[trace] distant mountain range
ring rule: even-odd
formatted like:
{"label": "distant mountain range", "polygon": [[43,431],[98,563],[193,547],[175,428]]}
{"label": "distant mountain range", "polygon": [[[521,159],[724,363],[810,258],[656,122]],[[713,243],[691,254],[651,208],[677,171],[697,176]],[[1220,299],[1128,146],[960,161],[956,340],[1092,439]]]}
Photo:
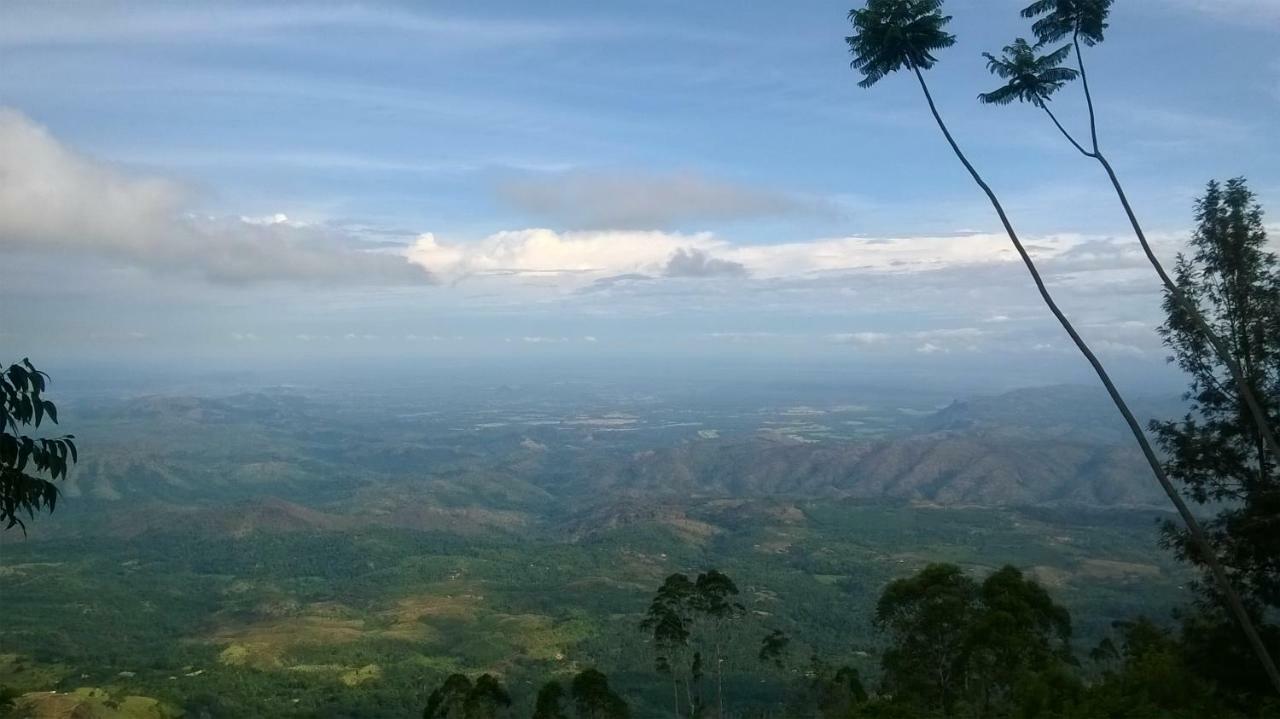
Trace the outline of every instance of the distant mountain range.
{"label": "distant mountain range", "polygon": [[1137,451],[1121,446],[1071,441],[938,433],[890,440],[814,443],[758,438],[739,440],[695,441],[676,448],[638,452],[626,461],[610,465],[595,465],[581,472],[581,494],[605,492],[634,496],[684,494],[739,497],[765,496],[891,498],[968,505],[1015,505],[1073,503],[1105,506],[1158,504],[1164,499]]}
{"label": "distant mountain range", "polygon": [[[1067,385],[1020,389],[997,395],[972,398],[955,402],[936,413],[922,418],[919,424],[922,431],[956,431],[993,436],[1065,439],[1102,443],[1131,445],[1134,441],[1111,399],[1100,387]],[[1176,397],[1157,397],[1138,395],[1126,398],[1134,414],[1144,424],[1152,419],[1170,419],[1185,414],[1185,404]]]}
{"label": "distant mountain range", "polygon": [[[349,414],[317,401],[257,394],[214,399],[146,398],[113,409],[84,411],[83,450],[85,460],[63,487],[70,500],[130,501],[165,505],[160,521],[209,523],[230,534],[257,526],[341,527],[351,515],[386,526],[466,531],[471,527],[511,528],[616,502],[641,502],[632,509],[644,513],[646,499],[677,502],[683,498],[840,498],[904,500],[945,505],[1028,505],[1163,506],[1164,498],[1104,394],[1089,387],[1047,387],[959,401],[914,421],[914,429],[874,438],[808,440],[765,431],[714,436],[691,431],[682,439],[658,442],[615,431],[604,436],[572,424],[556,427],[518,425],[484,432],[454,428],[449,417],[430,427],[391,424],[366,433],[369,422],[347,422]],[[1174,417],[1181,409],[1176,399],[1142,399],[1134,404],[1141,417]],[[182,507],[220,508],[216,513],[184,516]],[[242,505],[267,497],[278,503]]]}

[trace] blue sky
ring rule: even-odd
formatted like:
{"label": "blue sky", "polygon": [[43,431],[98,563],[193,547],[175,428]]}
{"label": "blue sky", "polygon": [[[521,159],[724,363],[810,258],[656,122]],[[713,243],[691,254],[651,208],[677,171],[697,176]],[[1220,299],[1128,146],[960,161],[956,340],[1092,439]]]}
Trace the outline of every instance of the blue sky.
{"label": "blue sky", "polygon": [[[1050,382],[1079,368],[1016,264],[988,206],[951,157],[909,77],[897,77],[860,91],[844,45],[848,3],[320,3],[316,4],[30,3],[0,4],[0,245],[4,301],[10,309],[4,346],[64,364],[85,356],[288,361],[295,357],[438,356],[752,356],[946,367],[988,367],[996,356]],[[1172,256],[1189,230],[1191,201],[1207,179],[1245,174],[1265,205],[1280,208],[1280,5],[1273,0],[1118,0],[1107,42],[1086,52],[1103,142],[1161,253]],[[949,0],[957,41],[929,77],[943,113],[1039,255],[1066,307],[1112,361],[1135,366],[1158,365],[1156,294],[1105,179],[1028,107],[980,107],[973,96],[995,86],[979,56],[1029,32],[1013,1]],[[1084,131],[1078,87],[1069,87],[1054,104],[1068,125]]]}

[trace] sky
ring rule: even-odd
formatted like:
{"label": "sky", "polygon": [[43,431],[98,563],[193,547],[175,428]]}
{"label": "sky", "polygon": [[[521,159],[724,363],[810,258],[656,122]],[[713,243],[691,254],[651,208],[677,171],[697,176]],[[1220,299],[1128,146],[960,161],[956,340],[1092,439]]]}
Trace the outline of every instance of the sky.
{"label": "sky", "polygon": [[[860,90],[846,48],[848,2],[265,3],[19,2],[0,2],[0,340],[6,354],[64,368],[101,361],[199,367],[334,361],[484,361],[500,368],[550,362],[636,363],[677,371],[685,363],[819,364],[930,376],[978,374],[1021,385],[1087,378],[1087,369],[1043,306],[984,198],[948,151],[912,78],[901,74]],[[1193,200],[1209,179],[1245,175],[1275,223],[1280,212],[1280,0],[1117,0],[1106,42],[1085,52],[1103,143],[1160,255],[1170,260],[1189,236]],[[1064,307],[1102,357],[1134,381],[1172,376],[1153,328],[1160,320],[1157,287],[1101,169],[1075,153],[1032,107],[982,107],[974,96],[997,86],[980,57],[1030,30],[1007,0],[948,0],[956,42],[927,77],[955,137],[1001,197]],[[1067,127],[1087,132],[1079,86],[1071,85],[1053,103]]]}

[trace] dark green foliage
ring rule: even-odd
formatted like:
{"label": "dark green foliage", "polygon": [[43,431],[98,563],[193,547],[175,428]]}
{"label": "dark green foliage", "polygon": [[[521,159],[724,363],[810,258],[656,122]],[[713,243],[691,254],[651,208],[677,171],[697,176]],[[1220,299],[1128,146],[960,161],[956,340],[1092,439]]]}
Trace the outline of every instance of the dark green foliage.
{"label": "dark green foliage", "polygon": [[719,621],[729,621],[742,615],[745,611],[742,605],[732,600],[740,591],[730,578],[714,568],[704,573],[699,574],[694,583],[694,590],[689,599],[691,609],[697,614]]}
{"label": "dark green foliage", "polygon": [[986,711],[1028,698],[1020,695],[1035,694],[1037,703],[1050,702],[1064,691],[1073,692],[1075,683],[1064,669],[1074,661],[1070,651],[1071,623],[1067,610],[1056,604],[1041,585],[1024,577],[1018,569],[1007,566],[987,577],[979,591],[980,606],[969,635],[968,667],[969,685],[979,693],[972,700]]}
{"label": "dark green foliage", "polygon": [[[1166,471],[1183,484],[1192,500],[1202,504],[1226,503],[1205,526],[1234,583],[1248,599],[1265,607],[1280,607],[1280,475],[1251,416],[1234,389],[1230,375],[1182,305],[1166,293],[1165,308],[1167,319],[1160,331],[1173,360],[1188,374],[1191,411],[1181,420],[1151,424],[1168,457]],[[1176,284],[1230,348],[1246,379],[1274,426],[1280,419],[1280,265],[1275,254],[1268,251],[1262,212],[1243,178],[1235,178],[1222,185],[1211,181],[1196,207],[1197,227],[1191,238],[1191,255],[1180,255],[1175,268]],[[1180,527],[1165,524],[1165,539],[1183,558],[1202,566],[1202,559]]]}
{"label": "dark green foliage", "polygon": [[896,580],[887,586],[876,606],[875,618],[877,625],[889,633],[890,645],[882,657],[883,682],[888,693],[911,698],[928,707],[937,707],[949,713],[962,692],[969,647],[969,635],[978,607],[978,586],[955,565],[931,564],[912,577]]}
{"label": "dark green foliage", "polygon": [[626,702],[610,688],[607,676],[595,669],[586,669],[575,676],[572,681],[571,688],[577,719],[629,719],[630,712]]}
{"label": "dark green foliage", "polygon": [[869,0],[864,8],[851,10],[848,16],[855,33],[845,39],[854,58],[850,64],[864,75],[859,85],[865,88],[870,87],[888,74],[901,69],[928,69],[936,63],[934,52],[952,46],[956,38],[943,30],[951,18],[941,13],[942,0]]}
{"label": "dark green foliage", "polygon": [[559,682],[552,680],[545,683],[538,691],[535,702],[535,708],[531,719],[569,719],[563,707],[564,697],[564,690]]}
{"label": "dark green foliage", "polygon": [[1014,43],[1003,48],[1002,57],[998,58],[989,53],[984,53],[989,71],[998,77],[1008,81],[1005,85],[991,92],[978,94],[979,101],[987,104],[1006,105],[1016,100],[1041,106],[1061,87],[1078,76],[1078,71],[1060,66],[1070,52],[1070,45],[1065,45],[1051,52],[1041,55],[1024,38],[1017,38]]}
{"label": "dark green foliage", "polygon": [[758,656],[759,662],[770,663],[779,668],[783,667],[785,656],[791,639],[782,630],[774,629],[767,634],[762,640]]}
{"label": "dark green foliage", "polygon": [[[1268,678],[1247,645],[1240,641],[1238,629],[1232,620],[1218,606],[1202,602],[1199,611],[1189,612],[1182,619],[1180,639],[1181,651],[1186,670],[1197,679],[1197,684],[1211,688],[1214,703],[1251,716],[1276,716],[1275,711],[1265,711],[1268,704],[1276,710],[1277,695]],[[1276,625],[1259,622],[1258,627],[1262,639],[1273,655],[1280,653],[1280,629]]]}
{"label": "dark green foliage", "polygon": [[1103,41],[1103,35],[1108,25],[1107,20],[1112,0],[1036,0],[1021,11],[1023,18],[1037,18],[1033,25],[1033,31],[1041,44],[1054,43],[1070,36],[1092,46]]}
{"label": "dark green foliage", "polygon": [[460,674],[452,674],[447,677],[444,682],[429,695],[427,704],[423,713],[423,719],[464,719],[466,715],[466,705],[473,688],[472,682],[467,676]]}
{"label": "dark green foliage", "polygon": [[[727,651],[736,638],[736,624],[746,613],[744,606],[733,599],[740,593],[732,579],[716,569],[711,569],[690,580],[686,575],[677,573],[667,577],[656,592],[640,628],[649,633],[656,651],[655,664],[658,672],[672,676],[674,712],[680,714],[679,685],[683,677],[685,698],[690,716],[700,716],[709,706],[700,691],[708,663],[715,678],[717,712],[724,714],[723,682]],[[689,660],[687,675],[682,669],[686,656]]]}
{"label": "dark green foliage", "polygon": [[856,710],[867,702],[868,696],[859,673],[856,668],[848,666],[832,667],[815,655],[811,659],[810,670],[812,703],[821,719],[843,719],[853,716]]}
{"label": "dark green foliage", "polygon": [[678,662],[677,658],[683,655],[688,648],[693,618],[690,605],[694,590],[694,586],[686,575],[677,573],[667,577],[657,591],[640,626],[643,631],[650,632],[656,652],[655,664],[660,673],[672,674],[674,680]]}
{"label": "dark green foliage", "polygon": [[1115,622],[1116,640],[1106,638],[1090,653],[1091,659],[1102,668],[1102,677],[1089,691],[1079,714],[1093,713],[1098,716],[1165,716],[1174,717],[1221,716],[1224,712],[1212,698],[1210,686],[1187,665],[1187,649],[1169,631],[1140,616],[1136,620]]}
{"label": "dark green foliage", "polygon": [[690,640],[692,636],[697,589],[685,574],[677,573],[667,577],[656,592],[641,624],[641,629],[650,633],[655,650],[655,667],[659,673],[668,674],[672,681],[674,712],[680,716],[680,682],[684,682],[684,693],[692,714],[702,702],[697,686],[701,676],[701,655],[695,652],[685,676],[685,658],[690,650]]}
{"label": "dark green foliage", "polygon": [[477,678],[468,694],[464,703],[464,713],[465,719],[496,719],[502,711],[511,705],[511,699],[509,695],[496,678],[486,672]]}
{"label": "dark green foliage", "polygon": [[511,698],[498,680],[490,674],[484,673],[473,682],[463,674],[452,674],[436,689],[431,693],[423,713],[424,719],[497,719],[511,704]]}
{"label": "dark green foliage", "polygon": [[25,530],[21,513],[32,519],[37,511],[54,511],[59,491],[52,481],[66,477],[69,463],[75,463],[78,457],[73,435],[66,435],[55,438],[34,438],[21,434],[23,427],[31,426],[38,429],[46,417],[57,425],[57,411],[54,403],[43,398],[49,376],[38,370],[25,358],[0,374],[0,521],[7,529],[17,526]]}
{"label": "dark green foliage", "polygon": [[1016,568],[1005,566],[978,585],[954,565],[933,564],[911,577],[892,582],[883,593],[876,611],[877,623],[890,632],[891,644],[882,657],[884,688],[896,701],[952,716],[963,706],[984,715],[1016,708],[1063,706],[1081,689],[1069,672],[1071,623],[1067,611],[1055,603],[1038,583],[1025,578]]}
{"label": "dark green foliage", "polygon": [[15,701],[20,695],[14,690],[8,687],[0,686],[0,713],[6,712],[11,709]]}

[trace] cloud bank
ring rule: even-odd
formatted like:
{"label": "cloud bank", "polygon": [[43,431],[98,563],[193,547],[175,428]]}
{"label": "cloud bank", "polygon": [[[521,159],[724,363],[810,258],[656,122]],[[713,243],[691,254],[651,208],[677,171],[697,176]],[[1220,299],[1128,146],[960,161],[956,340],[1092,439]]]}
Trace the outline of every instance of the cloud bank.
{"label": "cloud bank", "polygon": [[98,257],[164,273],[193,274],[214,282],[238,284],[273,281],[338,284],[397,284],[424,283],[432,279],[426,271],[391,251],[363,249],[358,239],[333,227],[300,225],[280,216],[264,220],[202,216],[191,211],[191,198],[180,185],[166,179],[130,176],[81,155],[59,143],[48,131],[16,112],[0,108],[0,250],[63,254],[71,258]]}
{"label": "cloud bank", "polygon": [[[713,233],[614,230],[558,232],[547,228],[501,231],[475,241],[448,241],[425,232],[407,250],[407,257],[441,278],[458,281],[487,276],[541,276],[558,278],[561,286],[574,287],[616,277],[780,279],[810,277],[855,272],[887,274],[916,273],[945,269],[1017,263],[1017,257],[1004,234],[978,233],[907,237],[846,237],[775,243],[736,244]],[[1038,259],[1063,271],[1123,267],[1139,263],[1142,257],[1134,250],[1107,239],[1072,235],[1039,237],[1035,248]]]}

